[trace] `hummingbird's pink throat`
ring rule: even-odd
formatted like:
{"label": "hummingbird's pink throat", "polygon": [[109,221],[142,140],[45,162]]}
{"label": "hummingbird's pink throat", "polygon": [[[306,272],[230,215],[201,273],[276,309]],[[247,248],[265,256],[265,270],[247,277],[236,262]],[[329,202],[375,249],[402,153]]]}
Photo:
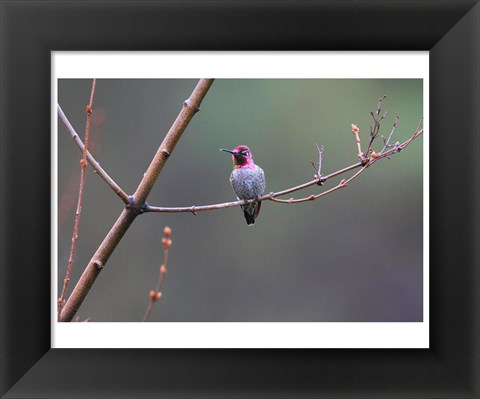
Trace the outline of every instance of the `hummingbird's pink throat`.
{"label": "hummingbird's pink throat", "polygon": [[232,155],[233,162],[234,164],[234,168],[246,168],[255,169],[255,165],[252,159],[242,157],[243,159],[238,160],[238,156]]}
{"label": "hummingbird's pink throat", "polygon": [[220,150],[231,153],[234,166],[234,168],[246,168],[255,169],[256,167],[253,161],[253,158],[249,148],[243,145],[235,147],[233,150],[223,149]]}
{"label": "hummingbird's pink throat", "polygon": [[234,168],[248,168],[255,169],[255,165],[252,158],[251,154],[248,149],[247,155],[237,150],[235,152],[235,149],[232,153],[232,159],[234,164]]}

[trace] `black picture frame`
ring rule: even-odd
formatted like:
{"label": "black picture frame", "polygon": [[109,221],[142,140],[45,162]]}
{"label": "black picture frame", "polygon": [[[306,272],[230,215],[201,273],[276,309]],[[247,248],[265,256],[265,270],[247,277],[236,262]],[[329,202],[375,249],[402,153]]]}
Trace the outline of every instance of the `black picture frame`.
{"label": "black picture frame", "polygon": [[[253,2],[169,1],[1,1],[1,217],[0,232],[1,280],[1,396],[6,398],[29,397],[360,397],[416,397],[479,398],[479,192],[480,6],[478,1],[297,1],[257,1]],[[50,160],[53,155],[50,146],[50,52],[54,50],[177,50],[228,50],[237,51],[308,50],[415,50],[430,51],[430,349],[402,350],[71,350],[50,349],[50,242]]]}

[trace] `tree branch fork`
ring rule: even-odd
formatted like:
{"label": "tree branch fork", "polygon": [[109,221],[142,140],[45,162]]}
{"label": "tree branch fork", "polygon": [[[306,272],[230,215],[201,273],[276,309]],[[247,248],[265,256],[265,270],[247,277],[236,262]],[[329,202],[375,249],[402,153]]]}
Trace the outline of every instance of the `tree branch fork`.
{"label": "tree branch fork", "polygon": [[[100,166],[89,152],[85,149],[85,155],[96,172],[122,200],[126,205],[120,215],[95,252],[66,302],[59,312],[58,321],[71,321],[90,290],[99,274],[118,245],[126,232],[139,214],[143,212],[145,202],[158,177],[180,138],[193,117],[200,110],[200,105],[215,79],[200,79],[190,96],[184,103],[177,117],[164,138],[133,195],[129,197]],[[85,147],[74,130],[70,123],[65,123],[68,131],[79,148]],[[68,121],[58,105],[58,113],[63,122]]]}

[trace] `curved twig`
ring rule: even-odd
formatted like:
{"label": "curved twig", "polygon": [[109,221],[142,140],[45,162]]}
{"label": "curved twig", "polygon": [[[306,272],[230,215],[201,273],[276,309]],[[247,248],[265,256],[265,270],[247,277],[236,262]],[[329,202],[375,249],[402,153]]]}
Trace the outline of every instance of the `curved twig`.
{"label": "curved twig", "polygon": [[[127,204],[129,203],[129,197],[122,189],[106,172],[95,159],[90,152],[87,152],[87,157],[89,164],[91,164],[94,170],[107,184],[124,203]],[[69,121],[59,104],[57,104],[58,114],[60,118],[64,124],[78,148],[83,152],[84,150],[84,145],[82,141]]]}
{"label": "curved twig", "polygon": [[57,316],[59,317],[64,304],[65,296],[69,283],[71,274],[78,236],[78,232],[83,200],[83,193],[85,184],[87,161],[88,143],[91,117],[96,85],[96,79],[93,79],[90,100],[86,108],[87,115],[85,133],[85,144],[82,152],[81,167],[81,172],[77,205],[75,216],[74,226],[70,253],[65,276],[61,293],[57,301]]}

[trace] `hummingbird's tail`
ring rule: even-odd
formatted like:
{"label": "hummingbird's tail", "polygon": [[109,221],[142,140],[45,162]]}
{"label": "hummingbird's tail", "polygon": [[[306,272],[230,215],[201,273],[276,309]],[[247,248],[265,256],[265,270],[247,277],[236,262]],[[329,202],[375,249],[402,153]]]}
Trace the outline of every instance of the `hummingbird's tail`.
{"label": "hummingbird's tail", "polygon": [[260,210],[261,204],[261,202],[256,202],[245,205],[242,206],[242,207],[247,224],[247,225],[251,225],[255,223],[255,220],[258,216]]}

